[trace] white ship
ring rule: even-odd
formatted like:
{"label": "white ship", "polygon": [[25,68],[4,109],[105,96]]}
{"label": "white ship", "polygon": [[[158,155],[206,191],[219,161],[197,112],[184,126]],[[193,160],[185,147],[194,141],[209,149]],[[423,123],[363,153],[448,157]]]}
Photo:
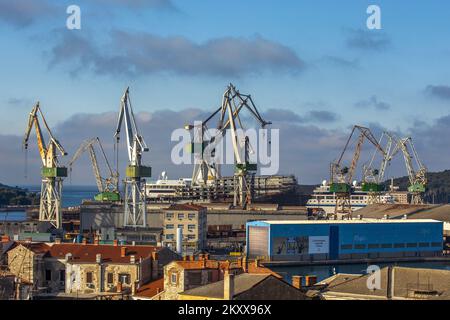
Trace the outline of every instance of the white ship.
{"label": "white ship", "polygon": [[[333,214],[335,210],[336,200],[335,194],[332,192],[330,192],[330,187],[327,181],[323,181],[321,185],[314,190],[310,198],[307,202],[306,208],[312,210],[323,210],[327,214]],[[368,193],[361,190],[361,186],[358,186],[354,181],[354,192],[351,194],[350,201],[352,212],[367,206],[369,197]],[[384,192],[386,193],[381,194],[380,199],[381,203],[395,203],[394,197],[388,192]]]}
{"label": "white ship", "polygon": [[169,180],[167,175],[165,171],[164,171],[156,182],[146,182],[146,193],[147,199],[152,200],[171,200],[169,199],[179,198],[181,194],[189,189],[191,185],[191,179],[182,178],[175,180]]}

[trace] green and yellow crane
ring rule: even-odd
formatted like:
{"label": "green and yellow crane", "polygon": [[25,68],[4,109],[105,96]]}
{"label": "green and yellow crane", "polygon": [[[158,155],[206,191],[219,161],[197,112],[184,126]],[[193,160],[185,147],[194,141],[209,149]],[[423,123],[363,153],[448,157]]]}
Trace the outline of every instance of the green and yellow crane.
{"label": "green and yellow crane", "polygon": [[[34,125],[36,132],[38,148],[42,163],[41,177],[42,176],[39,216],[39,221],[48,221],[57,229],[62,228],[62,222],[61,199],[62,194],[63,178],[67,176],[67,168],[59,164],[57,150],[63,156],[68,155],[59,142],[53,135],[49,127],[41,110],[39,102],[37,102],[30,113],[28,124],[23,141],[24,150],[27,150],[31,131]],[[39,121],[40,116],[49,136],[49,142],[46,146]]]}

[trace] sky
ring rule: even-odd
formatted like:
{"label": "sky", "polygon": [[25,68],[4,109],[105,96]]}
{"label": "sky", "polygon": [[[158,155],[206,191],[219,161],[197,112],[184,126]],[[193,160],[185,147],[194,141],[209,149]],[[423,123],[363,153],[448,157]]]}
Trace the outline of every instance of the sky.
{"label": "sky", "polygon": [[[195,120],[202,120],[220,105],[223,92],[231,82],[242,92],[250,94],[264,117],[280,130],[280,174],[295,174],[301,184],[317,184],[329,176],[329,163],[337,158],[354,124],[369,126],[378,137],[384,129],[412,137],[421,158],[431,172],[450,168],[450,76],[450,2],[443,0],[417,1],[323,1],[230,0],[225,2],[202,0],[61,0],[0,0],[0,36],[2,43],[0,54],[0,124],[0,182],[15,185],[38,184],[40,161],[34,144],[25,156],[21,146],[30,108],[38,101],[54,134],[70,154],[62,162],[67,162],[83,140],[99,135],[112,158],[112,141],[120,98],[128,85],[139,125],[150,149],[143,161],[153,167],[154,179],[165,169],[170,178],[189,177],[193,166],[171,164],[170,153],[174,143],[170,141],[171,131]],[[95,184],[86,155],[77,165],[69,182],[75,184]],[[369,30],[366,25],[368,5],[377,4],[381,10],[381,30]],[[68,5],[78,5],[81,10],[81,30],[69,30],[66,26]],[[406,172],[399,159],[389,172],[388,176],[403,176]],[[125,148],[119,164],[125,165]]]}

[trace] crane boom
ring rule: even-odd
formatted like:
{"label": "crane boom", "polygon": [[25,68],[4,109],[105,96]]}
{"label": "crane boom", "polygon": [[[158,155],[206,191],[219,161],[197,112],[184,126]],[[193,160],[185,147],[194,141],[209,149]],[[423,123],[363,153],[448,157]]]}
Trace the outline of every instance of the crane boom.
{"label": "crane boom", "polygon": [[[141,165],[143,152],[150,151],[137,126],[129,94],[129,86],[122,97],[121,100],[117,124],[115,134],[117,151],[119,142],[122,124],[124,123],[125,127],[125,132],[127,144],[128,165],[126,169],[125,190],[125,195],[124,226],[139,227],[147,227],[146,206],[145,181],[144,177],[151,177],[151,167]],[[115,162],[118,164],[118,157]]]}
{"label": "crane boom", "polygon": [[[53,135],[40,108],[39,102],[37,102],[30,112],[28,122],[23,141],[23,147],[27,151],[31,131],[34,125],[36,131],[37,143],[42,164],[42,169],[41,173],[42,177],[39,217],[39,221],[48,221],[59,230],[62,224],[61,202],[62,184],[63,178],[67,176],[67,168],[58,165],[57,149],[62,156],[68,155],[59,142]],[[39,115],[49,136],[49,141],[46,146],[39,120]]]}
{"label": "crane boom", "polygon": [[[83,142],[77,150],[72,158],[68,164],[71,172],[74,164],[80,157],[84,152],[88,151],[96,182],[99,193],[95,198],[102,201],[116,201],[120,200],[118,188],[118,174],[112,170],[105,152],[100,140],[97,136],[96,138],[89,139]],[[94,147],[97,143],[107,167],[109,175],[109,178],[103,178],[101,174],[100,169],[98,162],[96,153]]]}

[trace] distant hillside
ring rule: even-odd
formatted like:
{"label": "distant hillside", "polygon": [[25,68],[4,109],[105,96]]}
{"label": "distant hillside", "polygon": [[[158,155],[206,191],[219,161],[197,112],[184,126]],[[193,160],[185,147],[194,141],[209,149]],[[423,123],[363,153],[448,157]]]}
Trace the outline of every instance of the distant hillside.
{"label": "distant hillside", "polygon": [[17,187],[13,187],[5,185],[0,183],[0,206],[11,205],[34,205],[39,204],[39,197],[37,194],[28,192],[28,190]]}
{"label": "distant hillside", "polygon": [[[427,190],[425,194],[424,198],[427,203],[450,203],[450,170],[446,170],[441,172],[431,172],[427,174],[428,184]],[[394,179],[394,185],[399,186],[401,190],[406,191],[409,183],[409,180],[407,176]],[[390,184],[390,180],[385,183]]]}

